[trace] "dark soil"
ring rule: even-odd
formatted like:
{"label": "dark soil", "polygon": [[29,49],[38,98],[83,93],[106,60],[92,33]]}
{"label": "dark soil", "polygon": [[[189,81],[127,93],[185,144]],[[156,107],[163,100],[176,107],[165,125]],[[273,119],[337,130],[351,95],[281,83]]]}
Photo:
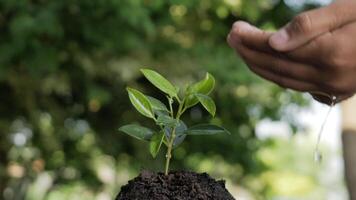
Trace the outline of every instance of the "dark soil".
{"label": "dark soil", "polygon": [[143,171],[140,175],[132,180],[126,185],[121,188],[121,191],[116,198],[116,200],[234,200],[230,193],[226,190],[224,181],[217,181],[213,179],[206,173],[198,174],[197,173],[181,171],[177,172],[171,172],[167,177],[162,173],[154,173],[146,171]]}

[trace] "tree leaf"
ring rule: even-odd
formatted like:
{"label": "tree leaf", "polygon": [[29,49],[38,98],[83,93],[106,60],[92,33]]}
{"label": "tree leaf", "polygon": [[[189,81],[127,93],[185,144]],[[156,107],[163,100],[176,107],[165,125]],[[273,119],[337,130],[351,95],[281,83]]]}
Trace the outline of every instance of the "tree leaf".
{"label": "tree leaf", "polygon": [[202,125],[198,125],[188,128],[189,129],[185,131],[185,134],[190,135],[212,135],[224,133],[230,134],[229,131],[228,131],[225,129],[216,125],[204,124],[200,124]]}
{"label": "tree leaf", "polygon": [[153,97],[149,96],[146,95],[146,96],[148,99],[150,103],[153,110],[156,111],[167,111],[168,113],[168,110],[165,104],[163,103],[159,100]]}
{"label": "tree leaf", "polygon": [[188,86],[187,93],[189,94],[185,102],[185,107],[188,108],[193,106],[196,105],[199,101],[195,95],[197,93],[201,94],[208,95],[211,93],[215,86],[215,80],[213,76],[211,74],[207,73],[204,79],[200,81],[189,87]]}
{"label": "tree leaf", "polygon": [[173,97],[177,96],[178,91],[176,89],[170,82],[161,75],[158,73],[152,70],[148,69],[141,69],[141,71],[146,78],[156,87],[170,96]]}
{"label": "tree leaf", "polygon": [[149,145],[149,149],[151,154],[153,158],[155,158],[159,152],[163,142],[164,137],[164,133],[162,131],[158,133],[153,135],[153,137],[152,137]]}
{"label": "tree leaf", "polygon": [[216,112],[216,106],[213,100],[209,96],[201,94],[196,94],[195,96],[197,97],[199,101],[208,112],[214,117]]}
{"label": "tree leaf", "polygon": [[185,139],[187,135],[185,134],[181,134],[183,135],[177,135],[173,143],[173,148],[177,148],[182,142],[183,144],[183,142]]}
{"label": "tree leaf", "polygon": [[119,128],[119,131],[121,131],[135,138],[140,140],[144,140],[148,141],[152,138],[153,132],[151,129],[135,124],[128,124],[130,125],[126,125]]}
{"label": "tree leaf", "polygon": [[[173,148],[175,148],[181,144],[184,140],[186,137],[185,130],[186,132],[187,128],[186,124],[182,121],[181,122],[181,119],[176,128],[176,137],[173,143]],[[171,134],[171,132],[172,128],[166,127],[165,126],[164,130],[167,138],[170,138]]]}
{"label": "tree leaf", "polygon": [[156,110],[155,112],[156,116],[165,115],[169,115],[169,111],[164,111]]}
{"label": "tree leaf", "polygon": [[185,132],[188,128],[185,123],[181,120],[180,120],[176,128],[176,135],[181,135],[185,134]]}
{"label": "tree leaf", "polygon": [[173,127],[177,125],[177,120],[167,115],[162,114],[157,117],[157,121],[156,121],[158,125],[160,125],[168,127]]}
{"label": "tree leaf", "polygon": [[144,94],[137,90],[132,88],[127,88],[130,100],[132,104],[136,109],[139,112],[143,115],[150,118],[154,118],[154,115],[152,111],[151,105],[148,99]]}
{"label": "tree leaf", "polygon": [[192,91],[196,93],[199,93],[207,95],[211,93],[215,86],[215,80],[213,76],[209,73],[206,73],[206,74],[205,78],[192,86]]}

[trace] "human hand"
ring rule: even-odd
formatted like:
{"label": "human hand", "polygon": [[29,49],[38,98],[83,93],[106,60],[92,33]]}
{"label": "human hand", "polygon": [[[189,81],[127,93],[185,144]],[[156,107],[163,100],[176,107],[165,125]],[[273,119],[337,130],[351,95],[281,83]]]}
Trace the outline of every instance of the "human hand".
{"label": "human hand", "polygon": [[356,50],[356,14],[353,9],[356,9],[356,1],[340,0],[326,7],[306,12],[296,17],[293,21],[276,33],[269,33],[258,29],[244,22],[239,22],[235,23],[228,37],[228,42],[241,56],[245,61],[251,70],[262,77],[274,82],[283,87],[290,88],[299,91],[312,93],[314,98],[319,101],[330,104],[330,98],[324,94],[337,96],[339,101],[347,98],[353,95],[356,91],[356,56],[353,55]]}

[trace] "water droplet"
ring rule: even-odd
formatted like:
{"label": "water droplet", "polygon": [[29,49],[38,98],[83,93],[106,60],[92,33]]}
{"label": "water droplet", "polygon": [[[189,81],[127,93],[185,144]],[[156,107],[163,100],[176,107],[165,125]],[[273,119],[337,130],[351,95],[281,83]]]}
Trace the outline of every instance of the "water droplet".
{"label": "water droplet", "polygon": [[314,154],[314,162],[320,164],[322,163],[322,159],[323,159],[322,155],[320,151],[315,151]]}

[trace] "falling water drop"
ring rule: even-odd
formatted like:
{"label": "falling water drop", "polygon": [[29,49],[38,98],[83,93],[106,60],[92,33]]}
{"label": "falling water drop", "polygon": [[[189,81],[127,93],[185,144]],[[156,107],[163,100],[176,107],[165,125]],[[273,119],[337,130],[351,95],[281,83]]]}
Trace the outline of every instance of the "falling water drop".
{"label": "falling water drop", "polygon": [[314,162],[319,163],[321,163],[323,158],[322,156],[322,152],[321,154],[320,150],[315,150],[314,155]]}

